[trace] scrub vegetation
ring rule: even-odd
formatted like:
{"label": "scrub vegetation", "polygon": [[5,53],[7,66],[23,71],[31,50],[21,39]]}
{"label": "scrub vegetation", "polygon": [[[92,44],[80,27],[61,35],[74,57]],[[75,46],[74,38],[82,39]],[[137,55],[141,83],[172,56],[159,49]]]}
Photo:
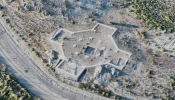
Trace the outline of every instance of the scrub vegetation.
{"label": "scrub vegetation", "polygon": [[147,24],[147,27],[151,29],[154,28],[164,30],[167,32],[174,32],[175,30],[175,0],[170,0],[172,1],[168,0],[132,0],[128,2],[128,4],[132,4],[132,8],[134,9],[130,10],[136,14],[136,18],[140,19]]}
{"label": "scrub vegetation", "polygon": [[9,74],[7,73],[7,69],[5,65],[3,64],[1,64],[0,67],[0,100],[40,100],[40,99],[35,97],[31,94],[17,82],[17,79],[13,76],[15,75]]}
{"label": "scrub vegetation", "polygon": [[105,97],[110,97],[115,99],[116,100],[127,100],[127,98],[117,95],[116,95],[109,90],[102,89],[96,84],[91,84],[83,83],[79,83],[78,88],[91,91],[94,93],[99,94],[97,95],[101,95]]}

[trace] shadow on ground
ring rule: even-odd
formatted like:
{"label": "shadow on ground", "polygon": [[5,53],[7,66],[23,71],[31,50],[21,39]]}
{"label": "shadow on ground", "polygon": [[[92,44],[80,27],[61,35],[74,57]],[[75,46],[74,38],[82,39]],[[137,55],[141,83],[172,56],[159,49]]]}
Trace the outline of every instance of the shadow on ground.
{"label": "shadow on ground", "polygon": [[128,24],[122,24],[114,22],[109,22],[113,25],[122,26],[122,27],[135,28],[139,28],[139,26]]}

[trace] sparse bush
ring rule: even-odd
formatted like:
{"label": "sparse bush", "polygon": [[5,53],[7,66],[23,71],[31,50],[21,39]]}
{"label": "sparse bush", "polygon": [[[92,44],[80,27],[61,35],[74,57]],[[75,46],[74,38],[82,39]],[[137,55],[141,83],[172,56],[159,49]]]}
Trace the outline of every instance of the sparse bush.
{"label": "sparse bush", "polygon": [[37,57],[41,57],[41,55],[37,50],[35,53]]}
{"label": "sparse bush", "polygon": [[43,59],[43,63],[48,63],[48,60],[47,59]]}
{"label": "sparse bush", "polygon": [[22,40],[25,40],[24,36],[23,38],[22,36]]}
{"label": "sparse bush", "polygon": [[86,89],[88,86],[88,84],[84,83],[79,83],[78,87],[81,89]]}
{"label": "sparse bush", "polygon": [[165,52],[165,48],[163,48],[162,47],[161,52]]}
{"label": "sparse bush", "polygon": [[24,36],[20,34],[19,36],[22,37]]}
{"label": "sparse bush", "polygon": [[154,35],[159,36],[162,34],[159,32],[158,32]]}
{"label": "sparse bush", "polygon": [[4,8],[1,4],[0,6],[0,10],[2,10]]}
{"label": "sparse bush", "polygon": [[28,73],[28,70],[27,69],[23,70],[27,73]]}
{"label": "sparse bush", "polygon": [[32,51],[35,51],[35,48],[32,48]]}
{"label": "sparse bush", "polygon": [[30,33],[29,36],[34,36],[34,34],[32,33]]}
{"label": "sparse bush", "polygon": [[146,33],[147,32],[138,32],[135,34],[143,39],[146,39],[147,38]]}
{"label": "sparse bush", "polygon": [[10,23],[10,19],[6,19],[6,23]]}

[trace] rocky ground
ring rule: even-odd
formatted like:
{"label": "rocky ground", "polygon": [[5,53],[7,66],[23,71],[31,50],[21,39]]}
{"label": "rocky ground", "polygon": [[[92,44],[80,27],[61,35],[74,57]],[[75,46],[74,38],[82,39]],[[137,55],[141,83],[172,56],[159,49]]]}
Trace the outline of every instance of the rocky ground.
{"label": "rocky ground", "polygon": [[[1,10],[1,16],[5,19],[7,23],[14,31],[19,37],[19,39],[24,40],[30,49],[39,57],[44,61],[48,58],[44,51],[52,49],[51,45],[48,41],[48,36],[55,30],[60,28],[64,28],[72,30],[76,30],[89,29],[89,27],[93,27],[94,23],[100,22],[118,28],[117,32],[113,36],[118,46],[122,49],[132,53],[131,59],[127,64],[135,64],[135,67],[131,66],[126,66],[123,71],[127,74],[125,75],[114,78],[111,82],[106,85],[109,89],[113,86],[112,88],[114,92],[118,92],[118,94],[123,95],[134,98],[137,97],[143,97],[149,99],[156,99],[172,97],[174,93],[173,85],[169,85],[173,82],[173,78],[170,76],[175,76],[174,72],[175,60],[174,56],[175,54],[174,48],[164,48],[171,40],[175,39],[174,33],[167,33],[165,38],[170,37],[167,39],[163,39],[164,43],[162,44],[160,36],[165,37],[162,35],[166,32],[156,29],[149,29],[145,27],[145,23],[141,21],[136,19],[134,13],[130,12],[131,8],[130,6],[126,4],[125,0],[1,0],[0,4],[3,8]],[[90,69],[90,74],[93,74]]]}

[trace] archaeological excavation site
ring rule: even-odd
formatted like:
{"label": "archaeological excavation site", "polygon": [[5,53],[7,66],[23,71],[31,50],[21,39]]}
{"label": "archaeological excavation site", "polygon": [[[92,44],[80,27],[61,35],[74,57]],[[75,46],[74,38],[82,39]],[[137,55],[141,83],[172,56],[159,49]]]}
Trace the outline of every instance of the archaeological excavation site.
{"label": "archaeological excavation site", "polygon": [[[131,55],[132,54],[123,50],[119,49],[112,36],[116,31],[118,29],[103,24],[97,23],[92,29],[77,31],[73,32],[65,29],[61,29],[53,33],[50,40],[58,47],[56,51],[55,50],[55,54],[57,54],[57,59],[53,59],[56,57],[51,57],[49,60],[50,64],[52,64],[54,69],[56,73],[62,73],[65,77],[78,81],[81,76],[88,68],[99,67],[107,66],[111,69],[110,67],[112,67],[114,71],[113,74],[116,74],[115,69],[121,70],[121,71],[128,61]],[[96,70],[100,71],[100,73],[102,72],[98,69]]]}
{"label": "archaeological excavation site", "polygon": [[175,0],[0,0],[0,72],[0,100],[175,100]]}

